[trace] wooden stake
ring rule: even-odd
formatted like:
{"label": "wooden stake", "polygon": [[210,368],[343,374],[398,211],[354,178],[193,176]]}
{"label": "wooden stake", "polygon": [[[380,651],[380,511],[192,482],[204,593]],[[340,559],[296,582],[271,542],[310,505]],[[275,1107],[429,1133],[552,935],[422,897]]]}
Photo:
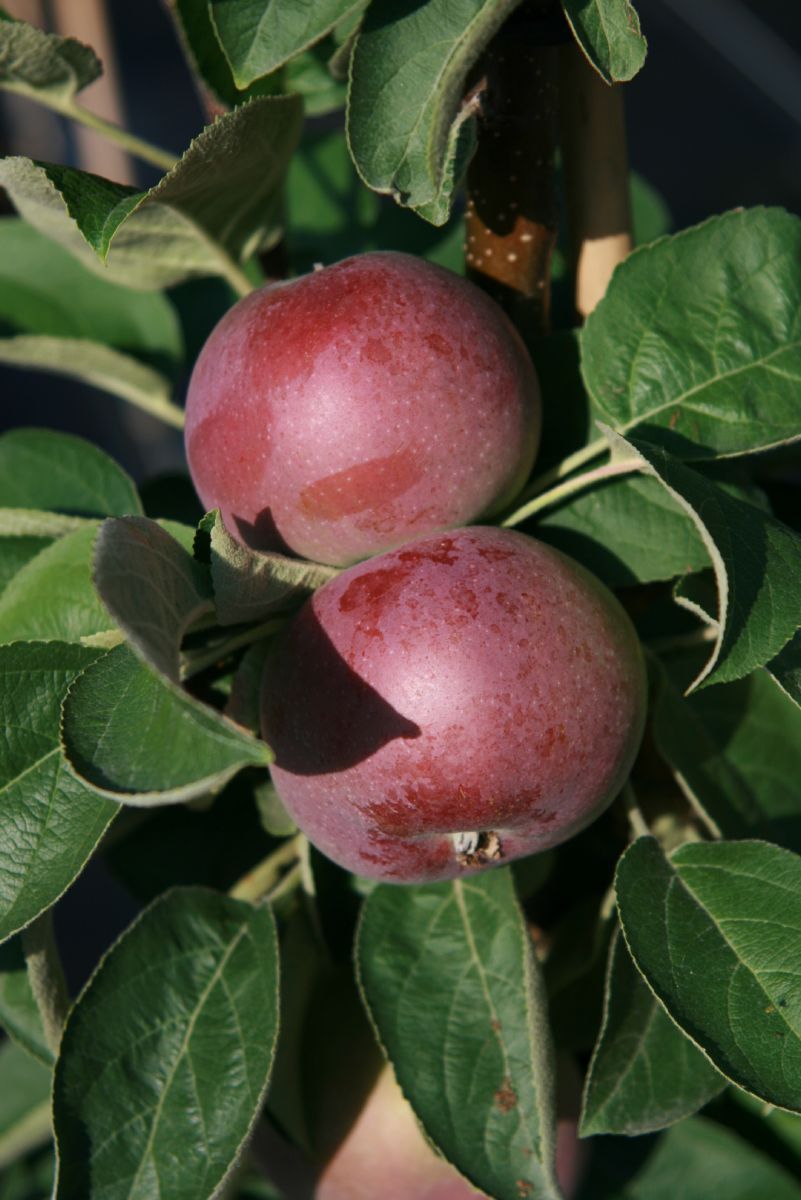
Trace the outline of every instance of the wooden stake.
{"label": "wooden stake", "polygon": [[556,238],[556,207],[553,174],[557,121],[558,50],[552,42],[564,36],[564,23],[559,12],[555,23],[552,4],[530,2],[517,9],[493,40],[479,64],[473,79],[474,92],[480,102],[478,147],[468,171],[465,256],[469,277],[497,300],[524,331],[536,335],[546,333],[549,327],[551,258]]}
{"label": "wooden stake", "polygon": [[560,101],[560,133],[570,245],[575,274],[575,305],[579,314],[586,318],[603,296],[615,266],[627,256],[632,247],[628,166],[622,88],[605,83],[589,64],[575,43],[561,47],[559,53]]}

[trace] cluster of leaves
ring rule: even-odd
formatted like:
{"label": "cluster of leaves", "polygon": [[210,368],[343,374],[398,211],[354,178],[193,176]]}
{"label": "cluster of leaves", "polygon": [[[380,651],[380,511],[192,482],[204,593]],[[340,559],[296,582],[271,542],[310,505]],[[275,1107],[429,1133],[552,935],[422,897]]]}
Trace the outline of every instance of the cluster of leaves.
{"label": "cluster of leaves", "polygon": [[[594,1139],[586,1196],[616,1198],[711,1194],[801,1196],[788,1168],[800,1165],[801,1053],[801,805],[794,785],[801,765],[801,540],[783,496],[796,481],[801,422],[801,221],[775,209],[731,213],[640,248],[617,270],[606,296],[580,333],[563,330],[535,346],[547,422],[537,477],[507,519],[570,553],[625,596],[649,651],[653,688],[648,744],[632,780],[652,835],[631,842],[613,813],[559,851],[470,880],[419,888],[370,887],[320,859],[295,833],[268,783],[269,748],[256,736],[259,671],[271,637],[330,569],[242,549],[213,512],[195,521],[155,489],[140,489],[99,449],[68,435],[21,429],[0,438],[0,694],[6,738],[0,762],[0,1021],[11,1039],[0,1047],[0,1164],[17,1163],[20,1196],[49,1168],[28,1153],[50,1140],[50,1099],[57,1150],[57,1198],[171,1195],[204,1200],[227,1182],[236,1196],[277,1196],[265,1183],[230,1178],[247,1138],[269,1117],[303,1150],[315,1152],[313,1089],[340,1085],[309,1065],[317,998],[349,964],[355,930],[358,985],[383,1048],[431,1141],[477,1185],[499,1200],[555,1196],[553,1050],[588,1060],[579,1127]],[[191,327],[177,284],[216,274],[239,293],[261,278],[256,255],[285,235],[295,269],[377,245],[411,249],[458,267],[459,218],[449,216],[462,86],[470,66],[513,6],[508,0],[269,3],[174,0],[172,10],[203,85],[228,111],[205,129],[155,187],[141,192],[61,166],[6,158],[0,176],[21,215],[0,224],[0,361],[79,375],[178,427],[183,417],[172,393],[204,331]],[[147,908],[107,954],[72,1008],[59,1046],[46,1026],[27,965],[34,931],[96,852]],[[0,84],[80,119],[76,97],[101,69],[88,47],[0,20]],[[628,0],[564,1],[566,16],[589,58],[609,81],[632,76],[645,46]],[[302,125],[303,103],[314,114],[348,107],[348,134]],[[387,191],[444,232],[378,200]],[[769,1120],[749,1097],[781,1109]]]}

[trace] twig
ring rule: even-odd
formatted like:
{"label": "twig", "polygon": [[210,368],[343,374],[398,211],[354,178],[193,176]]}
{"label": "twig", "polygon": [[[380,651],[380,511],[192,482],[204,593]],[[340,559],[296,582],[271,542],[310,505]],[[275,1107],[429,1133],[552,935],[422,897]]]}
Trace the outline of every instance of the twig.
{"label": "twig", "polygon": [[520,524],[545,508],[551,507],[575,493],[582,491],[596,483],[622,475],[639,471],[642,465],[641,460],[624,460],[606,464],[580,475],[574,476],[556,487],[539,495],[516,510],[501,522],[502,527],[509,528]]}
{"label": "twig", "polygon": [[639,807],[634,790],[629,780],[621,790],[621,796],[628,820],[633,839],[650,835],[651,831]]}
{"label": "twig", "polygon": [[[289,867],[293,869],[301,863],[305,836],[299,833],[284,842],[260,863],[237,881],[229,891],[229,895],[236,899],[246,900],[254,903],[271,893],[283,880],[284,868]],[[300,871],[296,880],[300,883]]]}
{"label": "twig", "polygon": [[28,977],[42,1022],[47,1044],[54,1055],[58,1054],[63,1028],[70,1005],[70,1001],[63,970],[54,935],[51,909],[47,910],[23,930],[21,937]]}
{"label": "twig", "polygon": [[223,660],[236,651],[278,631],[285,623],[285,618],[275,618],[259,625],[254,626],[212,646],[195,652],[184,652],[181,675],[182,679],[188,679]]}

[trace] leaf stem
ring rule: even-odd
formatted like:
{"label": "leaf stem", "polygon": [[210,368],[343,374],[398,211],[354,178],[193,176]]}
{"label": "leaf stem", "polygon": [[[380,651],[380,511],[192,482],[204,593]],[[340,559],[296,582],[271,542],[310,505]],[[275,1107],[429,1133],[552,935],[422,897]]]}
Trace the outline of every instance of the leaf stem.
{"label": "leaf stem", "polygon": [[46,1041],[54,1056],[58,1054],[63,1028],[70,1005],[70,1001],[64,974],[53,931],[52,910],[46,910],[22,931],[21,940],[26,963],[28,977],[43,1025]]}
{"label": "leaf stem", "polygon": [[184,652],[181,675],[183,679],[187,679],[214,665],[234,652],[278,631],[283,627],[286,618],[276,618],[245,630],[208,648],[193,652]]}
{"label": "leaf stem", "polygon": [[714,626],[706,626],[681,635],[675,635],[651,640],[647,643],[648,649],[657,654],[664,654],[676,651],[695,648],[716,640],[718,636],[718,627]]}
{"label": "leaf stem", "polygon": [[[278,888],[290,874],[294,874],[302,860],[303,844],[306,840],[301,832],[285,841],[259,864],[237,881],[229,891],[231,898],[245,900],[254,903],[269,894],[273,896],[280,894]],[[296,882],[300,882],[301,872],[297,870],[297,878]],[[286,867],[290,867],[288,871],[282,871]]]}
{"label": "leaf stem", "polygon": [[535,497],[516,510],[501,522],[502,527],[508,528],[516,526],[542,510],[549,507],[576,493],[584,490],[595,483],[621,475],[628,474],[641,470],[642,466],[641,460],[629,459],[607,464],[571,478],[559,485]]}
{"label": "leaf stem", "polygon": [[624,786],[621,792],[621,796],[628,820],[633,840],[643,836],[650,836],[651,831],[639,807],[633,787],[629,779]]}
{"label": "leaf stem", "polygon": [[60,114],[81,124],[119,145],[134,156],[167,172],[175,166],[177,159],[175,155],[131,133],[119,126],[103,118],[74,102],[54,103],[47,100],[43,97],[37,97],[40,103],[52,108]]}
{"label": "leaf stem", "polygon": [[538,495],[562,479],[571,474],[609,449],[608,442],[603,438],[599,438],[565,458],[538,477],[517,497],[517,502],[526,501]]}

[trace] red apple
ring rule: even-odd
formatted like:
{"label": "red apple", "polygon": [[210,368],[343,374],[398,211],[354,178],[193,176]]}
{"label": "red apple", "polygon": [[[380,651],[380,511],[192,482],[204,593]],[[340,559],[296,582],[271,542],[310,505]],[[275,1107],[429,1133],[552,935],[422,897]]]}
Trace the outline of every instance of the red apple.
{"label": "red apple", "polygon": [[194,483],[206,508],[220,507],[228,529],[246,543],[264,549],[286,548],[314,560],[341,566],[431,532],[463,524],[505,506],[526,479],[539,441],[540,411],[538,382],[524,346],[503,312],[476,287],[448,271],[402,253],[375,253],[353,258],[286,284],[264,287],[236,304],[215,328],[198,359],[189,387],[186,410],[186,449]]}
{"label": "red apple", "polygon": [[273,777],[281,799],[301,829],[325,853],[351,871],[389,881],[416,882],[450,878],[548,848],[579,832],[609,804],[624,783],[641,737],[645,710],[646,679],[639,644],[629,619],[610,592],[593,576],[557,551],[522,534],[478,526],[432,536],[346,570],[314,594],[288,628],[265,669],[262,699],[262,733],[276,754]]}

